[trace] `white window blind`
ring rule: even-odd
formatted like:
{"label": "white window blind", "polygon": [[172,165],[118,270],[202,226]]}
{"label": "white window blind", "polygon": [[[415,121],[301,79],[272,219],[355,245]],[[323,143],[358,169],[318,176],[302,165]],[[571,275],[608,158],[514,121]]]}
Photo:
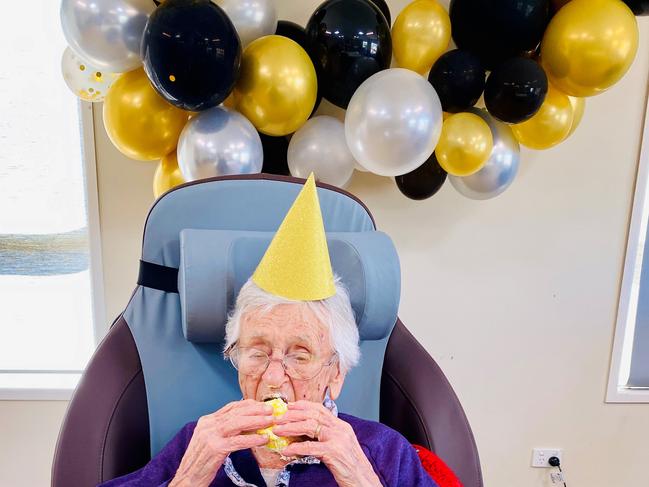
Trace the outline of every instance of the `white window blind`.
{"label": "white window blind", "polygon": [[91,133],[79,121],[89,118],[80,109],[90,112],[89,104],[80,105],[76,97],[67,89],[61,75],[60,60],[66,45],[59,23],[59,3],[48,0],[12,3],[11,14],[0,16],[0,116],[0,389],[72,388],[95,347],[94,324],[98,295],[93,297],[93,287],[98,269],[91,276],[91,242],[99,240],[89,230],[88,207],[96,211],[96,190],[89,205],[83,154],[83,133]]}

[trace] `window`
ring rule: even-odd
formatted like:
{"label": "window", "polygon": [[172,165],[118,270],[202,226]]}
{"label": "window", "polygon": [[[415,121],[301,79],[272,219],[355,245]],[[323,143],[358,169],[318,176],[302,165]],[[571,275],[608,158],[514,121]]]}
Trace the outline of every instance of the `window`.
{"label": "window", "polygon": [[607,402],[649,402],[649,233],[649,99],[648,99],[641,153],[638,171],[629,233],[618,313],[607,395]]}
{"label": "window", "polygon": [[13,3],[11,14],[0,17],[0,62],[3,67],[0,84],[0,399],[68,398],[100,337],[103,323],[103,296],[98,229],[98,217],[91,105],[80,101],[67,89],[61,74],[60,61],[66,45],[59,21],[59,3],[47,0]]}

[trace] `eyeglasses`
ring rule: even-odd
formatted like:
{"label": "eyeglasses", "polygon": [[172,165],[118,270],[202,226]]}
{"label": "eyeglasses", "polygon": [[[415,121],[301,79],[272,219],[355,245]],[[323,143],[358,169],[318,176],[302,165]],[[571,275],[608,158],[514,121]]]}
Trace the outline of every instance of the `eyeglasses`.
{"label": "eyeglasses", "polygon": [[[281,362],[285,372],[289,377],[300,380],[308,380],[313,378],[318,375],[323,368],[332,365],[337,359],[337,355],[335,352],[328,361],[323,363],[314,355],[305,351],[295,352],[284,355]],[[271,361],[270,356],[265,351],[252,347],[235,347],[225,353],[232,364],[241,374],[256,377],[262,376],[267,369]]]}

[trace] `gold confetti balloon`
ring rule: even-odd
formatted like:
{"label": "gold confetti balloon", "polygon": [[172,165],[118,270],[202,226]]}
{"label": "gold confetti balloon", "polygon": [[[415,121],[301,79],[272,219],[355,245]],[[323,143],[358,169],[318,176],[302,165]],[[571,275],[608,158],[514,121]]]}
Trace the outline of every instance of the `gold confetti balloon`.
{"label": "gold confetti balloon", "polygon": [[108,90],[114,81],[118,78],[118,74],[106,72],[86,62],[74,52],[71,48],[67,47],[64,51],[61,62],[61,68],[63,77],[66,84],[71,91],[82,100],[92,102],[100,102],[104,100]]}

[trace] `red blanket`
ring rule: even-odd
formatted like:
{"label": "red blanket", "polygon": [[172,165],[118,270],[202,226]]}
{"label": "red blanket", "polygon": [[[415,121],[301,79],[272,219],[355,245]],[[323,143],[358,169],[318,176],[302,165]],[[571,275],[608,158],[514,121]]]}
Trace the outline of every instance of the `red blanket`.
{"label": "red blanket", "polygon": [[424,468],[437,484],[441,487],[462,487],[462,484],[450,468],[434,453],[427,449],[419,445],[413,444],[413,446],[417,452]]}

